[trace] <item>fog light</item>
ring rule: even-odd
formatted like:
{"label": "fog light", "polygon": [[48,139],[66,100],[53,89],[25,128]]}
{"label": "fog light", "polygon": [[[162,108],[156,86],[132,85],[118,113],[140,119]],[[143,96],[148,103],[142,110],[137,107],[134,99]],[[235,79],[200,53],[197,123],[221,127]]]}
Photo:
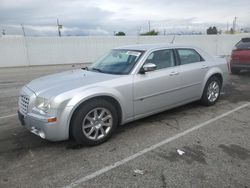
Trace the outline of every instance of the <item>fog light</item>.
{"label": "fog light", "polygon": [[39,131],[39,136],[44,139],[45,139],[45,135],[44,132]]}
{"label": "fog light", "polygon": [[39,136],[44,139],[45,139],[45,133],[39,130],[33,126],[31,128],[31,132]]}

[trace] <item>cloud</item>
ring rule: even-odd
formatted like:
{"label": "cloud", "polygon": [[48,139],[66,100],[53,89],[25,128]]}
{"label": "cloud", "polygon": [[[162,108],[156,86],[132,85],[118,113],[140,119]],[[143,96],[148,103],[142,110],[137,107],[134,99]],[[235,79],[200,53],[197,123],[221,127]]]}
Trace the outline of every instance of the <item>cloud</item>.
{"label": "cloud", "polygon": [[238,27],[250,27],[250,13],[248,0],[240,0],[236,1],[224,0],[195,0],[191,1],[183,0],[176,1],[164,0],[128,0],[124,1],[110,0],[52,0],[0,0],[0,29],[5,29],[7,34],[22,34],[22,30],[20,24],[24,24],[27,35],[57,35],[56,19],[59,18],[61,24],[63,24],[63,29],[62,31],[64,35],[112,35],[114,31],[124,31],[130,35],[138,34],[139,31],[143,32],[148,30],[148,20],[151,20],[151,27],[156,29],[163,33],[164,31],[168,33],[182,31],[204,31],[209,25],[215,25],[224,30],[228,22],[231,26],[234,16],[238,16]]}

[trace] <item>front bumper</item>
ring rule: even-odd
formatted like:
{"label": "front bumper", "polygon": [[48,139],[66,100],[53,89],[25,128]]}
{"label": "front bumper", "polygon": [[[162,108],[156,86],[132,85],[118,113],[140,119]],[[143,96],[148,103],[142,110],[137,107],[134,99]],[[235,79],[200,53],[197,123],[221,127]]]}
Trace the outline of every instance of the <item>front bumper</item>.
{"label": "front bumper", "polygon": [[44,139],[52,141],[59,141],[67,139],[67,138],[64,131],[61,127],[59,123],[57,121],[55,122],[48,122],[48,118],[43,116],[31,113],[29,113],[26,115],[24,115],[18,111],[18,117],[22,125],[26,128],[31,132]]}

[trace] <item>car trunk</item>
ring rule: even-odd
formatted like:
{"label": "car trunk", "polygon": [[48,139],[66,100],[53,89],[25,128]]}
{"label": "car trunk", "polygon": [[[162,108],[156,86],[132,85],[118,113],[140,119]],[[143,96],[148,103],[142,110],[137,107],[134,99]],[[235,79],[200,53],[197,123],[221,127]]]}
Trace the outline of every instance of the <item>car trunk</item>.
{"label": "car trunk", "polygon": [[233,50],[231,58],[233,63],[243,63],[250,64],[250,49],[235,49],[237,50]]}

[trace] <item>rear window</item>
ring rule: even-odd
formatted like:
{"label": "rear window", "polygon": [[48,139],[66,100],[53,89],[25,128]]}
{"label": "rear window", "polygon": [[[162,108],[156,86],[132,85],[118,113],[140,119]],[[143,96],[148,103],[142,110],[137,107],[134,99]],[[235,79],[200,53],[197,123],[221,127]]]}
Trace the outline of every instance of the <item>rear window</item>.
{"label": "rear window", "polygon": [[242,40],[240,41],[245,42],[250,42],[250,38],[242,38]]}
{"label": "rear window", "polygon": [[204,61],[203,59],[195,50],[191,49],[177,49],[178,54],[180,59],[180,63],[181,65],[188,64],[196,62]]}
{"label": "rear window", "polygon": [[239,49],[250,49],[250,38],[242,38],[241,41],[240,41],[236,44],[236,48]]}

